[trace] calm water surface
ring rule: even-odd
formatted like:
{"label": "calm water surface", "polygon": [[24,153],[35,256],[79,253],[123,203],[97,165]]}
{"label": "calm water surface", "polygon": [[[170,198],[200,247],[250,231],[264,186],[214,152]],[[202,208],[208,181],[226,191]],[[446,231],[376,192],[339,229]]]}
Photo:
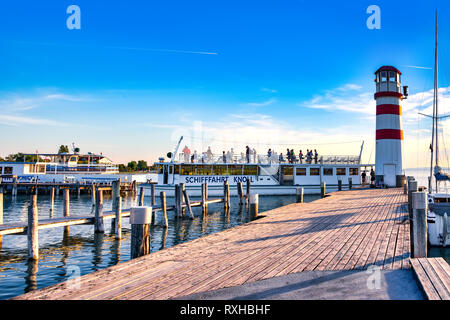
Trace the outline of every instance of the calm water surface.
{"label": "calm water surface", "polygon": [[[126,217],[123,221],[123,240],[117,241],[111,233],[110,220],[105,220],[105,234],[94,234],[92,225],[71,226],[69,237],[64,237],[63,227],[40,230],[39,235],[40,258],[37,263],[27,261],[27,237],[23,235],[11,235],[3,236],[3,243],[0,252],[0,299],[7,299],[37,289],[43,288],[66,280],[73,274],[83,275],[121,263],[130,259],[130,226]],[[230,214],[226,215],[223,209],[223,204],[212,204],[208,206],[208,214],[206,218],[202,218],[201,208],[193,208],[196,220],[184,219],[175,219],[172,211],[168,211],[169,225],[168,229],[155,225],[151,231],[151,252],[153,252],[248,222],[249,220],[246,209],[239,206],[237,198],[232,197]],[[4,224],[27,220],[27,207],[29,203],[29,196],[19,195],[15,198],[6,194],[4,206]],[[260,196],[259,212],[265,211],[295,202],[295,196]],[[90,197],[86,195],[77,196],[71,195],[70,216],[89,214],[92,206]],[[38,195],[38,201],[39,219],[49,219],[49,195]],[[54,217],[63,217],[63,196],[57,196],[55,200],[55,208]],[[123,201],[123,209],[136,205],[136,201],[130,197]],[[111,210],[112,202],[106,196],[103,210]],[[318,196],[304,195],[304,202],[314,201]],[[161,215],[157,214],[156,224],[161,224]],[[149,204],[151,198],[145,198],[145,205]],[[168,198],[168,205],[173,202],[173,198]]]}

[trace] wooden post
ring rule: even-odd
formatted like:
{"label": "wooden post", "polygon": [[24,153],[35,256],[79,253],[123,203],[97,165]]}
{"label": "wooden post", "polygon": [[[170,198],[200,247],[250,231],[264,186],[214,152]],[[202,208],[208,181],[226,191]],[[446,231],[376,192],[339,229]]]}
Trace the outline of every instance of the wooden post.
{"label": "wooden post", "polygon": [[189,197],[186,189],[183,189],[183,192],[186,204],[187,205],[190,216],[190,219],[193,220],[194,218],[194,217],[191,206]]}
{"label": "wooden post", "polygon": [[116,211],[117,203],[118,199],[120,196],[120,179],[119,179],[112,181],[112,211]]}
{"label": "wooden post", "polygon": [[247,178],[246,181],[246,199],[248,205],[249,203],[250,187],[250,179]]}
{"label": "wooden post", "polygon": [[349,186],[349,190],[353,189],[352,188],[352,178],[350,178],[352,177],[348,178]]}
{"label": "wooden post", "polygon": [[408,183],[406,183],[408,182],[404,183],[403,187],[404,191],[404,195],[407,195],[408,193]]}
{"label": "wooden post", "polygon": [[168,228],[167,208],[166,201],[166,195],[164,191],[163,191],[161,192],[160,193],[161,205],[163,213],[164,225],[165,228]]}
{"label": "wooden post", "polygon": [[179,186],[180,190],[179,195],[180,193],[180,204],[182,217],[184,218],[185,214],[185,207],[183,205],[186,201],[184,197],[185,185],[184,183],[180,183]]}
{"label": "wooden post", "polygon": [[17,196],[17,178],[13,178],[13,184],[12,195],[13,197]]}
{"label": "wooden post", "polygon": [[96,188],[95,184],[92,184],[91,187],[91,195],[92,205],[92,209],[95,210],[96,204]]}
{"label": "wooden post", "polygon": [[326,194],[326,184],[327,183],[323,182],[321,184],[321,198],[324,198]]}
{"label": "wooden post", "polygon": [[115,238],[120,240],[122,237],[122,230],[121,232],[122,226],[122,200],[120,196],[118,196],[116,200],[115,217],[115,223],[114,228],[115,234]]}
{"label": "wooden post", "polygon": [[38,216],[37,199],[37,195],[33,194],[31,197],[31,202],[28,209],[28,226],[27,230],[28,246],[28,258],[34,260],[39,260],[39,254],[38,231]]}
{"label": "wooden post", "polygon": [[[64,217],[69,217],[70,215],[70,195],[69,191],[71,191],[67,188],[65,189],[64,190],[64,196],[63,213]],[[65,226],[64,228],[64,232],[67,236],[69,232],[69,226]]]}
{"label": "wooden post", "polygon": [[226,209],[230,208],[230,192],[229,185],[228,181],[225,181],[224,184],[224,206]]}
{"label": "wooden post", "polygon": [[249,205],[250,213],[250,217],[252,220],[256,218],[258,215],[259,196],[258,194],[250,194],[248,198],[249,198]]}
{"label": "wooden post", "polygon": [[244,197],[243,190],[243,186],[242,182],[238,182],[237,184],[237,188],[239,199],[239,205],[243,205],[244,201],[243,203],[243,195]]}
{"label": "wooden post", "polygon": [[54,206],[55,192],[55,188],[53,185],[50,190],[50,218],[53,218],[54,212]]}
{"label": "wooden post", "polygon": [[204,183],[202,183],[201,188],[201,202],[202,212],[205,213],[206,213],[206,205],[207,207],[206,200],[206,184]]}
{"label": "wooden post", "polygon": [[180,190],[178,185],[175,185],[174,188],[174,192],[175,210],[175,216],[178,217],[180,216],[180,209],[179,205],[180,201],[179,200],[180,197],[179,192]]}
{"label": "wooden post", "polygon": [[95,233],[103,233],[104,231],[103,210],[103,193],[101,189],[98,189],[96,193],[96,199],[95,216],[94,229]]}
{"label": "wooden post", "polygon": [[410,228],[410,245],[412,255],[414,252],[414,243],[413,239],[414,235],[413,236],[414,221],[413,217],[412,200],[412,193],[418,191],[418,182],[414,180],[410,179],[408,183],[408,209]]}
{"label": "wooden post", "polygon": [[140,187],[139,202],[139,206],[144,206],[144,187]]}
{"label": "wooden post", "polygon": [[413,258],[427,258],[427,192],[413,192],[412,195],[413,221],[413,230],[411,242],[414,244],[412,254],[413,252]]}
{"label": "wooden post", "polygon": [[296,202],[299,203],[303,203],[303,200],[304,188],[300,187],[296,189]]}
{"label": "wooden post", "polygon": [[151,203],[152,207],[154,207],[156,202],[155,201],[155,184],[152,183],[151,186]]}
{"label": "wooden post", "polygon": [[338,182],[338,191],[342,191],[342,179],[339,179]]}
{"label": "wooden post", "polygon": [[152,215],[152,207],[136,207],[131,209],[130,219],[131,229],[131,258],[133,259],[150,253],[150,227]]}

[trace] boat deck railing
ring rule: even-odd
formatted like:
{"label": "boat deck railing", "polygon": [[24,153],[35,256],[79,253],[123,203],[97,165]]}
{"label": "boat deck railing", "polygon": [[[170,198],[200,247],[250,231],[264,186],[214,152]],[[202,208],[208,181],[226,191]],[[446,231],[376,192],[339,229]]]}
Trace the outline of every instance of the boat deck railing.
{"label": "boat deck railing", "polygon": [[297,164],[360,164],[360,157],[352,155],[321,155],[316,158],[315,157],[311,158],[305,157],[301,160],[297,154],[290,161],[283,155],[282,159],[276,153],[270,157],[266,155],[251,154],[248,160],[245,154],[233,155],[225,155],[225,160],[223,154],[198,155],[192,159],[192,154],[190,155],[180,153],[177,160],[174,161],[175,163],[184,164],[192,163],[197,164],[268,164],[290,164],[288,163]]}

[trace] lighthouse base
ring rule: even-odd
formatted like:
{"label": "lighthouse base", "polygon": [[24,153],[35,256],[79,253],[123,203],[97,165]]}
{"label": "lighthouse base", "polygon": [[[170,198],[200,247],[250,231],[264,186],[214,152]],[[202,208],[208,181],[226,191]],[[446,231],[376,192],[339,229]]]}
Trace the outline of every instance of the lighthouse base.
{"label": "lighthouse base", "polygon": [[[387,186],[389,187],[403,187],[404,183],[405,183],[406,177],[403,175],[396,175],[395,178],[395,185],[393,184]],[[376,185],[384,185],[385,183],[385,179],[384,175],[375,175]]]}

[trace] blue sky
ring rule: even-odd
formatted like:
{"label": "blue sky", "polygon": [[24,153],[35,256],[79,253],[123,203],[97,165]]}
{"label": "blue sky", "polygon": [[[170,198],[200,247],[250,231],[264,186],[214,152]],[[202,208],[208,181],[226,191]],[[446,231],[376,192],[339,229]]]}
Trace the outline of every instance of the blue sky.
{"label": "blue sky", "polygon": [[[187,136],[185,143],[199,149],[212,145],[216,153],[233,146],[238,149],[253,141],[263,153],[268,145],[282,152],[290,142],[295,149],[317,147],[322,153],[359,154],[360,141],[365,140],[365,161],[374,162],[374,71],[382,65],[394,65],[403,72],[403,85],[409,85],[411,97],[404,105],[405,152],[410,154],[408,166],[420,164],[421,153],[426,151],[429,124],[426,119],[417,120],[417,110],[429,110],[428,92],[433,88],[433,70],[412,67],[433,67],[434,13],[438,8],[440,23],[440,82],[444,111],[450,77],[446,54],[449,50],[450,16],[449,4],[445,1],[281,1],[124,1],[118,2],[89,0],[53,1],[18,1],[2,3],[0,13],[0,132],[4,138],[0,147],[0,157],[15,152],[55,152],[58,145],[76,143],[82,151],[103,152],[119,163],[141,158],[151,162],[173,149],[179,134]],[[69,30],[66,26],[67,6],[77,4],[81,10],[81,30]],[[366,7],[374,4],[381,8],[381,30],[368,30]]]}

